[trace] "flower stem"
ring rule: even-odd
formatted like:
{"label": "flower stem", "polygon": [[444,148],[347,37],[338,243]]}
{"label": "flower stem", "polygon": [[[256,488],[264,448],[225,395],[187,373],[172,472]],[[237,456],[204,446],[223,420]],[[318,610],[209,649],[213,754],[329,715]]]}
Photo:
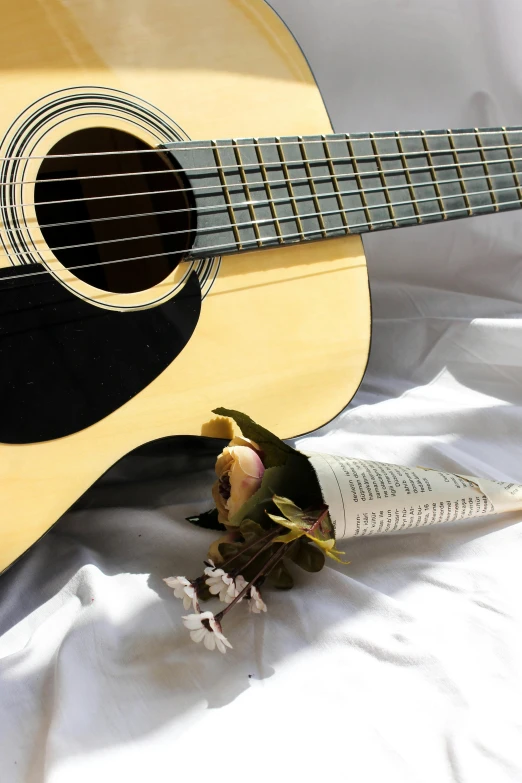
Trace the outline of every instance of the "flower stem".
{"label": "flower stem", "polygon": [[[228,573],[228,565],[237,558],[256,544],[266,542],[259,550],[255,552],[243,566],[241,570],[247,567],[272,544],[272,539],[280,532],[281,528],[279,526],[274,529],[270,530],[268,534],[252,542],[242,549],[225,563],[218,568],[220,568]],[[196,595],[198,595],[199,588],[206,584],[207,575],[203,574],[191,581],[196,590]],[[233,572],[232,573],[235,577],[237,574]]]}
{"label": "flower stem", "polygon": [[309,533],[313,532],[316,528],[320,526],[327,515],[329,510],[329,506],[326,506],[322,513],[320,515],[311,527],[308,529],[307,533]]}
{"label": "flower stem", "polygon": [[[250,557],[246,563],[244,563],[240,570],[243,572],[254,560],[271,546],[272,546],[272,540],[274,536],[272,536],[263,546]],[[236,569],[233,573],[235,577],[240,569]]]}
{"label": "flower stem", "polygon": [[[278,527],[272,529],[264,536],[259,539],[256,539],[246,546],[244,547],[236,554],[227,561],[218,567],[221,568],[228,573],[228,566],[235,560],[256,545],[264,542],[268,540],[270,544],[270,540],[280,533],[281,529],[279,525]],[[247,565],[250,563],[253,558],[250,559]],[[264,551],[265,547],[260,551]],[[259,555],[259,551],[255,556]]]}
{"label": "flower stem", "polygon": [[293,541],[282,545],[278,550],[264,565],[257,574],[243,589],[227,607],[216,615],[215,618],[219,622],[234,605],[239,602],[251,587],[254,584],[263,576],[271,571],[278,561],[284,557],[290,547],[291,547],[297,542]]}

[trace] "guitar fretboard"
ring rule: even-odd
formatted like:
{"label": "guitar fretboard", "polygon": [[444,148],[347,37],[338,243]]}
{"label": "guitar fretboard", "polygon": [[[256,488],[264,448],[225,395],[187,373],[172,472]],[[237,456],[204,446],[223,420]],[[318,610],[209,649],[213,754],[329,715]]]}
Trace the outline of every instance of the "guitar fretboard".
{"label": "guitar fretboard", "polygon": [[220,254],[310,240],[427,223],[520,208],[522,204],[522,127],[346,134],[315,136],[227,140],[210,142],[180,142],[168,145],[191,186],[198,217],[197,233],[192,256]]}

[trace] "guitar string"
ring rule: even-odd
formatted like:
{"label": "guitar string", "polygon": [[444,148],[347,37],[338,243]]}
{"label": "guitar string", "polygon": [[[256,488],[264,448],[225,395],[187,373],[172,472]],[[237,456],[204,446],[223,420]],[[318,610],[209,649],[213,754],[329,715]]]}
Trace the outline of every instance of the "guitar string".
{"label": "guitar string", "polygon": [[[427,139],[436,138],[448,138],[448,135],[457,136],[495,135],[500,135],[504,133],[522,133],[522,127],[515,127],[503,126],[498,129],[485,129],[475,128],[471,130],[459,131],[451,129],[436,133],[422,130],[414,132],[410,131],[403,132],[397,131],[382,135],[373,134],[376,141],[381,141],[413,139],[422,140],[424,134]],[[118,150],[88,153],[77,153],[18,156],[0,156],[0,161],[27,160],[37,160],[93,156],[158,153],[158,151],[168,152],[167,148],[157,148],[142,150]],[[188,144],[186,151],[222,149],[233,149],[233,146],[242,147],[263,146],[276,147],[281,141],[270,141],[262,142],[255,138],[253,142],[237,143],[247,139],[247,137],[235,139],[222,139],[216,140],[214,145],[189,146],[198,143],[188,141],[166,142],[179,145]],[[305,144],[324,143],[332,143],[350,141],[371,141],[372,135],[342,134],[321,134],[321,138],[308,140],[306,136],[288,136],[276,137],[284,143],[298,143],[301,139]],[[222,145],[217,142],[228,142]]]}
{"label": "guitar string", "polygon": [[[220,212],[228,210],[228,204],[197,207],[187,207],[169,210],[161,210],[150,212],[137,213],[71,221],[37,224],[40,229],[87,224],[140,217],[147,217],[165,214],[183,213],[192,211],[201,212]],[[288,195],[280,198],[253,199],[244,201],[232,202],[232,208],[247,208],[251,206],[256,207],[272,203],[281,203],[290,204],[295,201],[313,200],[313,194],[306,194],[290,198]],[[512,172],[508,173],[490,174],[488,178],[483,175],[463,178],[459,177],[443,180],[437,180],[438,185],[461,183],[468,183],[476,180],[495,179],[499,177],[512,176]],[[317,199],[341,196],[360,195],[362,190],[356,189],[354,190],[334,190],[315,194]],[[400,183],[402,184],[363,189],[364,194],[375,193],[381,193],[391,190],[410,190],[409,183]],[[270,184],[277,182],[284,182],[300,180],[309,181],[307,177],[290,179],[270,180]],[[433,180],[423,183],[413,183],[411,187],[433,187]],[[180,191],[152,191],[143,193],[149,194],[178,192]],[[235,183],[237,187],[244,189],[244,183]],[[5,231],[17,232],[13,229],[4,227]],[[209,187],[221,189],[221,184]],[[517,189],[516,185],[507,189]],[[345,177],[353,177],[353,174]],[[262,180],[257,184],[263,184]],[[39,202],[40,204],[49,202]],[[378,172],[370,172],[374,174]]]}
{"label": "guitar string", "polygon": [[[383,153],[372,153],[349,156],[333,156],[309,159],[304,157],[297,160],[259,161],[251,163],[239,163],[214,165],[146,171],[128,172],[112,174],[87,175],[31,180],[24,180],[0,183],[0,186],[7,187],[32,184],[45,184],[51,182],[65,182],[84,180],[111,179],[136,176],[163,174],[175,174],[191,172],[207,172],[211,174],[216,171],[223,171],[227,169],[235,169],[239,171],[252,168],[259,169],[261,165],[265,167],[329,163],[341,163],[350,162],[354,160],[358,163],[365,160],[374,161],[378,158],[398,158],[416,156],[450,155],[453,159],[453,152],[459,153],[467,153],[474,152],[480,154],[481,149],[489,151],[503,150],[522,147],[522,144],[496,145],[482,148],[476,147],[436,150],[425,150]],[[459,165],[483,165],[484,161],[482,159],[466,163],[459,163]],[[497,161],[485,160],[487,164],[499,162],[509,162],[508,158]],[[439,165],[455,166],[455,159],[452,163]],[[154,151],[158,154],[163,151],[159,149]],[[515,157],[514,160],[522,160]],[[232,146],[227,149],[233,150]]]}
{"label": "guitar string", "polygon": [[[122,263],[134,260],[170,255],[176,255],[187,252],[186,250],[180,250],[178,251],[169,251],[122,259],[118,259],[108,262],[96,262],[89,264],[68,267],[65,271],[69,271],[73,269],[82,269],[109,264]],[[3,282],[7,282],[16,279],[24,279],[35,276],[48,275],[48,271],[42,271],[7,277]],[[383,220],[353,224],[350,228],[356,228],[368,226],[373,227],[378,224],[389,223],[393,222],[391,218]],[[212,251],[217,249],[230,248],[232,243],[224,243],[222,244],[199,248],[197,252],[206,251]],[[284,239],[295,238],[302,238],[303,236],[301,232],[294,233],[285,235]],[[405,220],[417,220],[416,216],[407,216],[409,217],[395,218],[396,222],[402,222]],[[254,245],[253,249],[258,248],[257,239],[245,240],[245,244],[250,244]],[[446,210],[446,214],[466,211],[466,207],[450,210]],[[435,216],[439,217],[444,213],[438,212],[426,213],[422,217],[428,217]],[[504,205],[516,204],[520,204],[520,200],[517,200],[504,202]],[[316,229],[307,233],[311,234],[322,234],[322,229]],[[338,228],[331,227],[323,230],[328,232],[341,230]],[[490,208],[492,205],[484,205],[474,208],[479,209]],[[337,214],[341,214],[340,210]],[[417,223],[411,225],[417,225]]]}
{"label": "guitar string", "polygon": [[[444,217],[444,215],[467,212],[467,207],[463,207],[428,213],[420,216],[415,215],[402,217],[388,218],[381,220],[367,221],[353,224],[347,228],[341,227],[319,228],[306,231],[309,239],[313,233],[319,240],[324,232],[330,232],[343,230],[343,234],[338,236],[354,235],[353,229],[367,227],[371,230],[377,225],[398,223],[406,220],[411,221],[416,221],[411,225],[419,225],[418,217],[424,219],[430,217]],[[113,264],[122,263],[149,258],[185,254],[191,250],[183,249],[175,251],[163,251],[163,252],[101,262],[95,262],[87,264],[68,267],[62,271],[66,272],[77,269],[83,269]],[[226,248],[238,251],[237,243],[226,243],[197,248],[198,253],[204,252],[210,252]],[[48,269],[37,272],[31,272],[23,274],[10,276],[1,281],[6,284],[13,280],[45,275],[47,277],[49,273]],[[303,232],[290,233],[281,237],[281,242],[292,238],[305,239]],[[259,249],[258,238],[247,240],[243,240],[242,244],[253,245],[252,249]],[[503,207],[516,204],[521,205],[520,199],[502,202]],[[495,205],[491,204],[474,206],[473,210],[490,209]],[[337,210],[330,213],[341,215],[345,210]],[[281,218],[269,218],[267,222],[275,222]],[[309,217],[318,217],[320,213],[311,213]],[[279,242],[279,237],[272,237],[271,242],[275,240]],[[386,209],[388,205],[380,205],[380,208]],[[363,211],[362,206],[356,211]],[[295,219],[295,215],[287,219]],[[254,225],[256,221],[252,221],[250,225]],[[484,192],[493,193],[491,190]],[[272,247],[279,246],[271,244]],[[187,260],[197,260],[188,258]],[[430,200],[439,200],[437,198]],[[307,217],[303,215],[300,217]]]}
{"label": "guitar string", "polygon": [[[293,183],[300,181],[310,183],[324,180],[331,181],[333,176],[337,179],[344,179],[357,176],[352,172],[342,173],[334,172],[334,176],[330,173],[311,177],[291,177],[265,180],[230,183],[224,185],[220,182],[212,185],[153,191],[144,191],[107,195],[52,200],[36,202],[8,203],[0,203],[0,210],[11,207],[18,208],[83,201],[104,200],[132,197],[136,196],[188,192],[196,193],[203,190],[221,190],[233,188],[244,189],[245,183],[249,188],[256,185],[270,186],[288,182]],[[435,172],[449,168],[456,168],[457,164],[454,162],[445,164],[428,164],[421,166],[409,166],[400,168],[366,171],[359,171],[358,176],[363,177],[398,174],[414,173],[424,171],[431,171]],[[484,161],[465,162],[459,163],[460,168],[472,166],[481,166],[497,164],[511,164],[511,162],[522,161],[522,157],[511,157],[513,158]],[[522,172],[511,170],[503,176],[522,176]],[[429,181],[425,183],[411,183],[416,187],[434,183]],[[469,181],[467,177],[458,179],[463,182]],[[358,192],[365,193],[367,189],[361,188]],[[486,172],[480,179],[488,179]],[[67,178],[71,182],[77,178]],[[320,162],[329,162],[326,158]],[[10,183],[3,183],[6,188]]]}
{"label": "guitar string", "polygon": [[[102,240],[76,244],[51,247],[40,249],[36,248],[37,252],[52,252],[104,245],[146,239],[152,239],[160,237],[178,235],[189,235],[197,231],[194,229],[180,229],[176,230]],[[223,224],[211,226],[204,226],[197,230],[198,235],[207,232],[238,229],[264,225],[268,223],[292,221],[296,221],[297,217],[294,213],[286,216],[265,218],[254,220]],[[360,205],[342,210],[324,210],[297,215],[301,220],[322,216],[336,215],[342,212],[346,214],[359,211],[364,211],[364,207]],[[408,206],[428,202],[439,201],[439,196],[401,201],[393,203],[392,207]],[[477,191],[470,195],[476,196],[514,190],[513,186],[510,187]],[[384,203],[370,208],[377,208],[388,209],[388,203]],[[461,198],[463,194],[459,194],[456,198]],[[461,209],[468,210],[467,206]],[[492,203],[487,206],[494,207]],[[390,218],[391,223],[395,218]]]}

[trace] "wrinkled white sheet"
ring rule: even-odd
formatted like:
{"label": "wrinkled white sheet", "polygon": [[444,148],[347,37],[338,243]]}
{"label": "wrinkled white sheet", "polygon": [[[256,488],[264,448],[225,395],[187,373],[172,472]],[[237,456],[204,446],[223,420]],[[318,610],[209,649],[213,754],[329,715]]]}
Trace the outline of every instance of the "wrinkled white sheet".
{"label": "wrinkled white sheet", "polygon": [[[243,611],[225,628],[235,648],[224,658],[191,643],[179,620],[183,609],[160,580],[164,575],[195,572],[210,535],[181,523],[186,513],[203,507],[211,476],[201,471],[173,482],[160,510],[88,510],[70,514],[0,582],[0,783],[86,783],[108,781],[237,779],[409,783],[512,783],[522,778],[522,526],[515,517],[355,542],[349,549],[350,567],[327,567],[319,576],[299,576],[294,591],[267,595],[268,615],[250,617]],[[374,326],[371,359],[364,383],[349,409],[321,431],[300,441],[303,447],[522,482],[522,214],[507,214],[376,235],[365,239],[372,287]],[[273,0],[309,56],[337,130],[377,130],[522,124],[522,8],[515,0]]]}

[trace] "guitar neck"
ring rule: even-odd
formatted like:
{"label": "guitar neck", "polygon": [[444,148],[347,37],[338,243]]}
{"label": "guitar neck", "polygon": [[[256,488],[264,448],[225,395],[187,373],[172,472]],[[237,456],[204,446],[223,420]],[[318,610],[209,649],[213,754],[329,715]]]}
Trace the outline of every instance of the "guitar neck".
{"label": "guitar neck", "polygon": [[522,204],[522,127],[378,133],[338,134],[315,136],[225,140],[209,142],[179,142],[165,146],[183,170],[192,192],[197,214],[197,232],[191,255],[198,258],[213,252],[217,255],[304,241],[422,224],[520,208]]}

